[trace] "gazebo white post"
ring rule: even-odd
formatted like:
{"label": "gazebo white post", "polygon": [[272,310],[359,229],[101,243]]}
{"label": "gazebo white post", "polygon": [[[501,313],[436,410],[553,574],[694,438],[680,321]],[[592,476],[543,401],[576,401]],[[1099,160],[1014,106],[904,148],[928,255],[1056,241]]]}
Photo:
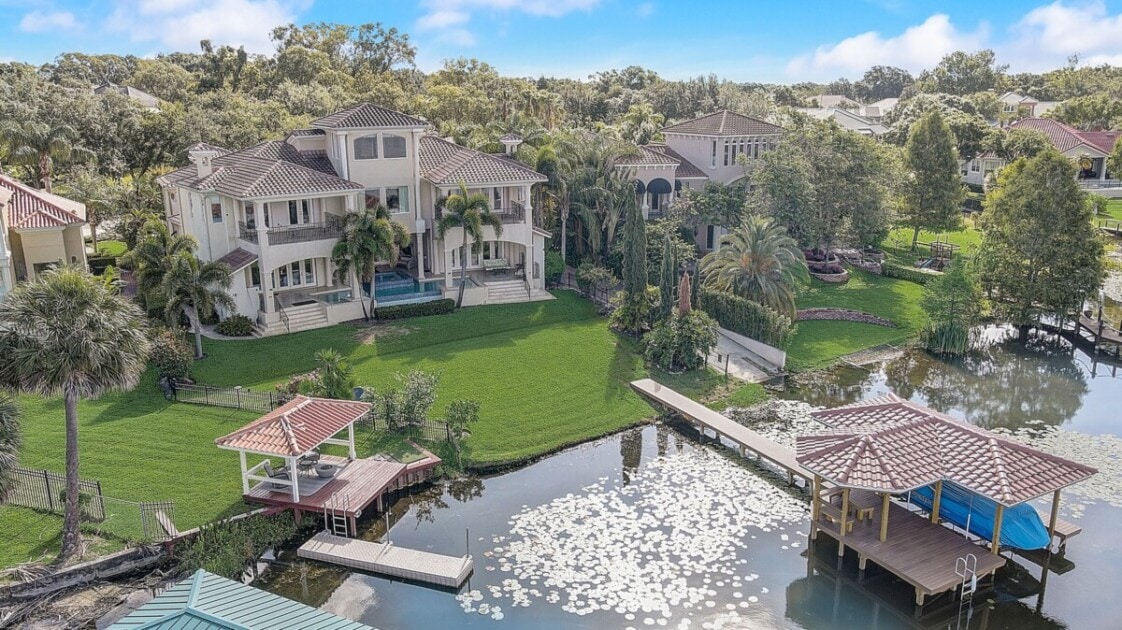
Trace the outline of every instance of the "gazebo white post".
{"label": "gazebo white post", "polygon": [[994,530],[993,538],[991,544],[991,551],[993,555],[998,555],[1000,548],[1000,537],[1004,511],[1004,505],[998,503],[997,505]]}
{"label": "gazebo white post", "polygon": [[250,490],[249,484],[247,463],[246,452],[243,450],[239,450],[240,465],[243,490],[243,494],[248,494]]}
{"label": "gazebo white post", "polygon": [[1058,489],[1054,491],[1052,501],[1051,512],[1049,522],[1049,534],[1050,538],[1049,543],[1049,549],[1055,535],[1055,531],[1057,522],[1060,502],[1060,495],[1061,491]]}
{"label": "gazebo white post", "polygon": [[354,435],[354,422],[350,422],[348,425],[348,456],[350,461],[356,460],[356,453]]}
{"label": "gazebo white post", "polygon": [[296,461],[296,457],[287,457],[286,460],[289,472],[289,478],[291,485],[291,494],[293,502],[299,502],[300,498],[298,484],[298,479]]}
{"label": "gazebo white post", "polygon": [[930,519],[933,524],[939,524],[940,506],[943,482],[941,479],[936,482],[934,493]]}
{"label": "gazebo white post", "polygon": [[886,542],[888,523],[888,517],[890,506],[890,496],[888,492],[884,492],[882,495],[882,509],[879,540],[882,542]]}

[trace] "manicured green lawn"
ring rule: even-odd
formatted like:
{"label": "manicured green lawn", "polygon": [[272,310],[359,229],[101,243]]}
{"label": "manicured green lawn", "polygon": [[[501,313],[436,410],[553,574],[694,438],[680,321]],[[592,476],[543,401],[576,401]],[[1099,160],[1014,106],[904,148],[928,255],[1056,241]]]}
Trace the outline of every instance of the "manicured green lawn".
{"label": "manicured green lawn", "polygon": [[1095,219],[1108,219],[1122,221],[1122,199],[1112,199],[1107,202],[1106,210],[1106,214],[1095,217]]}
{"label": "manicured green lawn", "polygon": [[[57,553],[61,545],[62,518],[56,515],[42,513],[24,508],[5,505],[0,507],[0,567],[7,567],[23,563],[40,560],[49,562]],[[94,538],[85,556],[90,558],[116,551],[124,545],[119,540]],[[85,540],[90,543],[88,535]]]}
{"label": "manicured green lawn", "polygon": [[124,254],[126,250],[126,245],[123,241],[115,240],[98,240],[98,255],[107,256],[120,256]]}
{"label": "manicured green lawn", "polygon": [[[883,244],[883,248],[891,261],[899,264],[910,265],[919,259],[926,258],[930,255],[930,248],[919,244],[914,252],[910,250],[913,233],[912,228],[898,228],[891,231]],[[956,255],[973,256],[980,246],[982,237],[981,231],[977,230],[972,219],[967,221],[963,230],[945,232],[937,234],[921,230],[919,237],[919,243],[929,243],[937,241],[946,242],[959,246]]]}
{"label": "manicured green lawn", "polygon": [[823,307],[846,308],[870,313],[889,319],[898,325],[897,329],[854,322],[824,321],[806,321],[798,323],[798,329],[787,349],[789,369],[800,371],[821,368],[847,354],[887,343],[903,343],[915,335],[924,324],[925,316],[920,305],[923,287],[914,283],[851,269],[850,279],[846,284],[836,285],[815,280],[797,299],[798,308]]}

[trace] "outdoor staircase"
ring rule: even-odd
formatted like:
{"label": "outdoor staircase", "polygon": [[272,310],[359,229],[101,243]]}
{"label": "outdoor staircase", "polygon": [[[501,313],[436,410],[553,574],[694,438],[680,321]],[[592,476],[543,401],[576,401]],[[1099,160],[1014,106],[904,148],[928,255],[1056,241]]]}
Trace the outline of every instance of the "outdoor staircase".
{"label": "outdoor staircase", "polygon": [[516,303],[552,299],[552,295],[543,290],[533,289],[528,292],[525,280],[505,280],[484,282],[487,292],[486,305]]}
{"label": "outdoor staircase", "polygon": [[317,303],[308,305],[283,308],[283,315],[279,320],[266,325],[256,322],[252,334],[256,337],[269,336],[314,329],[328,326],[330,322],[327,317],[325,309],[322,304]]}

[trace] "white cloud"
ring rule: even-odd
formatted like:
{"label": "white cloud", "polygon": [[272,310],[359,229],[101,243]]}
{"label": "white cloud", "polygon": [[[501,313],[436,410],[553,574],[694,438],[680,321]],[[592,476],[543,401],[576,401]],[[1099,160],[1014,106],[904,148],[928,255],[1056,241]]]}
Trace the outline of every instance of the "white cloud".
{"label": "white cloud", "polygon": [[495,13],[506,13],[517,12],[540,17],[560,17],[575,11],[590,10],[600,4],[600,0],[421,0],[425,13],[416,22],[417,31],[439,31],[439,37],[443,41],[462,46],[474,45],[476,39],[473,33],[466,28],[473,14],[480,11]]}
{"label": "white cloud", "polygon": [[304,5],[284,0],[118,0],[115,9],[105,23],[105,28],[111,32],[123,33],[133,42],[154,42],[165,49],[184,50],[196,50],[201,39],[209,39],[216,45],[244,46],[247,52],[266,53],[275,49],[268,35],[274,27],[296,21],[297,12]]}
{"label": "white cloud", "polygon": [[999,50],[1002,60],[1011,64],[1015,70],[1036,71],[1052,69],[1063,64],[1070,55],[1078,53],[1081,61],[1092,65],[1117,64],[1122,60],[1122,14],[1110,15],[1104,2],[1097,0],[1087,3],[1073,4],[1058,0],[1050,4],[1034,8],[1011,28],[1014,38]]}
{"label": "white cloud", "polygon": [[654,2],[641,2],[636,8],[636,14],[640,17],[648,17],[654,13],[655,7]]}
{"label": "white cloud", "polygon": [[33,11],[24,15],[19,24],[20,30],[33,33],[60,30],[69,30],[76,29],[78,25],[73,13],[66,11],[45,12],[41,11]]}
{"label": "white cloud", "polygon": [[818,47],[812,54],[799,55],[787,63],[787,73],[802,80],[836,78],[839,74],[849,76],[859,75],[873,65],[891,65],[915,72],[935,66],[944,55],[957,50],[973,51],[983,47],[988,37],[988,27],[983,23],[973,32],[965,32],[956,27],[945,14],[934,14],[921,24],[907,28],[902,34],[886,38],[874,30],[847,38],[836,44]]}

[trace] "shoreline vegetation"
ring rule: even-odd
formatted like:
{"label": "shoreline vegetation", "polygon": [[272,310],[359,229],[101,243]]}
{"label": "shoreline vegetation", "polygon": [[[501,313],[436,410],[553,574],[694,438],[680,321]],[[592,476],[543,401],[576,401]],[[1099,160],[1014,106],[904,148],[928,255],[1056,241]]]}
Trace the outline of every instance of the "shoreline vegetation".
{"label": "shoreline vegetation", "polygon": [[[441,402],[466,397],[482,401],[480,417],[464,444],[464,471],[470,474],[493,474],[527,465],[564,449],[657,420],[657,414],[628,387],[632,380],[649,376],[715,408],[753,405],[770,397],[762,385],[728,381],[711,369],[675,375],[645,367],[638,341],[612,332],[594,304],[569,291],[559,291],[554,301],[459,310],[453,314],[374,324],[349,324],[278,337],[244,340],[204,340],[206,358],[193,365],[193,377],[204,383],[266,391],[290,377],[314,369],[314,351],[330,347],[342,353],[353,366],[357,384],[376,388],[391,386],[394,373],[413,368],[442,373],[435,416],[443,413]],[[132,501],[171,500],[176,504],[175,523],[182,530],[250,509],[242,502],[235,455],[214,448],[214,439],[258,417],[254,413],[165,401],[150,371],[135,390],[81,403],[82,476],[101,480],[106,496]],[[825,369],[849,353],[917,334],[919,285],[857,272],[848,284],[838,286],[815,282],[799,298],[799,307],[830,306],[860,309],[898,322],[898,330],[851,322],[802,322],[789,350],[793,367],[800,371]],[[26,438],[20,465],[61,470],[64,439],[60,401],[21,397]],[[0,554],[0,567],[44,558],[57,544],[51,533],[59,517],[10,506],[0,507],[0,529],[12,533]],[[360,456],[401,451],[400,439],[364,430],[359,437]],[[98,537],[90,551],[104,553],[121,547],[122,541]]]}

